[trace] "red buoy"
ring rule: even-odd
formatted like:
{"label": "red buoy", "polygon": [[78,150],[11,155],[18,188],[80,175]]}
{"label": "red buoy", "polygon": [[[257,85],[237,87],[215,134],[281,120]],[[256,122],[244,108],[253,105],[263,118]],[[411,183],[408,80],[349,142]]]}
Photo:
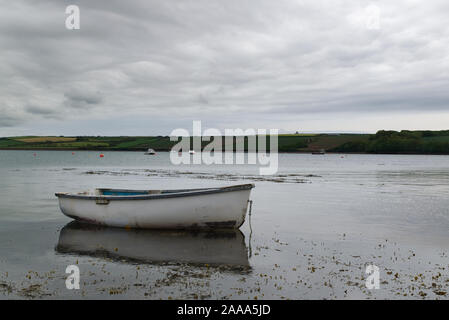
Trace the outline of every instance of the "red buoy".
{"label": "red buoy", "polygon": [[100,158],[103,158],[104,156],[104,154],[100,154]]}

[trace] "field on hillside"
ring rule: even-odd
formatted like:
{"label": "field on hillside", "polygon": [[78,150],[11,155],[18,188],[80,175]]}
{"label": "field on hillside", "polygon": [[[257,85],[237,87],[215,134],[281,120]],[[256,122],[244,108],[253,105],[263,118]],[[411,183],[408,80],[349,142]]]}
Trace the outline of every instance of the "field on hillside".
{"label": "field on hillside", "polygon": [[[278,152],[312,152],[322,150],[329,152],[340,152],[349,153],[353,152],[366,153],[399,153],[432,154],[449,154],[449,131],[380,131],[375,134],[282,134],[278,136]],[[113,137],[89,136],[70,137],[56,136],[35,137],[30,136],[26,137],[14,137],[0,138],[0,149],[35,150],[105,150],[128,151],[143,151],[151,148],[157,151],[169,151],[178,142],[170,141],[169,136],[138,136],[134,137],[126,136]],[[216,137],[212,139],[221,139],[222,150],[229,150],[232,144],[232,150],[236,150],[236,141],[230,141],[224,137]],[[244,150],[248,151],[248,137],[245,137]],[[268,151],[270,144],[270,140],[268,136],[266,140]],[[210,142],[202,141],[202,148]],[[191,149],[194,144],[191,140]]]}
{"label": "field on hillside", "polygon": [[[149,137],[84,137],[16,137],[0,138],[0,149],[25,149],[36,150],[40,149],[59,150],[110,150],[133,151],[143,151],[151,148],[157,151],[167,151],[171,149],[176,142],[170,141],[169,137],[165,136]],[[278,148],[280,152],[307,152],[322,149],[329,150],[349,141],[356,140],[364,140],[368,139],[368,135],[341,135],[297,134],[283,134],[278,136]],[[222,148],[229,147],[231,143],[235,150],[236,141],[229,142],[223,136],[222,141]],[[248,140],[245,137],[245,151],[247,149]],[[269,144],[270,140],[267,136],[267,150],[269,150]],[[208,144],[208,141],[203,141],[202,147]]]}
{"label": "field on hillside", "polygon": [[18,138],[14,138],[14,140],[22,142],[31,143],[43,143],[48,142],[46,143],[61,142],[67,142],[76,141],[76,138],[72,137],[16,137]]}

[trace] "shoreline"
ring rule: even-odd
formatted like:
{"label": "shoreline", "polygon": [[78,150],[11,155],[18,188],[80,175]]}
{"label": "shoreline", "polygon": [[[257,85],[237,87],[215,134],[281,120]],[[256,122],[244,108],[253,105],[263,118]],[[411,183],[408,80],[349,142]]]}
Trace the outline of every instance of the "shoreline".
{"label": "shoreline", "polygon": [[[314,151],[279,151],[276,153],[283,154],[312,154],[318,156],[329,154],[354,155],[409,155],[436,156],[449,156],[449,153],[378,153],[356,152],[332,152],[330,151],[323,154],[313,154]],[[91,151],[100,152],[132,152],[139,153],[147,151],[145,150],[121,150],[99,149],[67,149],[37,148],[0,148],[0,151],[56,151],[79,152],[93,152]],[[155,149],[156,152],[170,152],[170,150],[159,150]],[[246,150],[242,153],[248,153]],[[232,151],[232,153],[236,153],[236,151]]]}
{"label": "shoreline", "polygon": [[[288,134],[278,136],[277,153],[318,153],[353,154],[389,154],[432,155],[449,155],[449,130],[437,131],[388,131],[382,130],[374,134],[318,134],[311,136]],[[169,136],[29,136],[22,137],[6,137],[0,138],[0,150],[48,150],[69,151],[80,150],[101,152],[112,151],[123,151],[144,152],[151,148],[158,152],[170,152],[174,146],[180,144],[177,140],[173,142]],[[250,147],[250,136],[239,136],[244,139],[239,140],[234,135],[230,141],[230,136],[214,136],[212,140],[218,139],[217,151],[224,152],[228,149],[233,152],[238,150],[240,152],[254,152],[256,145]],[[270,150],[271,139],[264,142],[257,140],[258,148],[262,149],[261,143],[266,144],[264,150]],[[199,150],[210,144],[203,141],[195,149]],[[190,148],[193,148],[190,140]]]}

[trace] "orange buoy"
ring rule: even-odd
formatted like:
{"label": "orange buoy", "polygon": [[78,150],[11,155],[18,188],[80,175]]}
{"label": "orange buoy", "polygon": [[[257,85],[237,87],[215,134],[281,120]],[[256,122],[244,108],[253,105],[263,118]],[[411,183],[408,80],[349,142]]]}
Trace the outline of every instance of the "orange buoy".
{"label": "orange buoy", "polygon": [[72,152],[72,155],[76,154],[74,153],[76,152]]}

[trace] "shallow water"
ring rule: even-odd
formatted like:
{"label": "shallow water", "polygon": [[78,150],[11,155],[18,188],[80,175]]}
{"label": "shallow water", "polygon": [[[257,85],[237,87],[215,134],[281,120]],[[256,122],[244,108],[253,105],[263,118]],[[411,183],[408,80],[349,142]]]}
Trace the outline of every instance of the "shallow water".
{"label": "shallow water", "polygon": [[[402,298],[447,299],[449,282],[449,196],[449,156],[379,155],[339,155],[279,154],[279,172],[274,176],[259,176],[257,167],[245,165],[193,166],[172,166],[167,152],[149,156],[134,152],[104,152],[105,158],[99,158],[99,152],[39,151],[0,151],[0,298],[111,298],[164,299],[168,298],[211,299],[347,299],[356,298],[369,299]],[[256,186],[252,193],[253,206],[250,226],[248,218],[240,231],[223,233],[139,231],[79,226],[60,213],[54,193],[87,190],[102,187],[148,189],[191,188],[227,185],[254,182]],[[66,266],[77,264],[81,272],[81,290],[68,290],[65,285]],[[380,289],[368,290],[365,286],[365,267],[373,263],[380,268]]]}

